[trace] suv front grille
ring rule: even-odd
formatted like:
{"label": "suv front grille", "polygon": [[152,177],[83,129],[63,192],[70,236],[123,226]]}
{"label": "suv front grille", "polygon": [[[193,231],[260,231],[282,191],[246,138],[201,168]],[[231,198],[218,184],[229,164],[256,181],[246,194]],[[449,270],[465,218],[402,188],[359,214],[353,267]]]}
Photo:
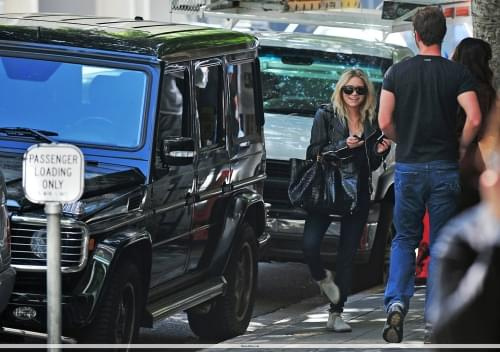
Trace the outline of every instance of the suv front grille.
{"label": "suv front grille", "polygon": [[267,160],[266,163],[266,172],[269,177],[286,179],[288,182],[290,178],[290,162],[288,161],[274,160]]}
{"label": "suv front grille", "polygon": [[267,178],[265,182],[263,195],[266,202],[269,202],[273,208],[278,207],[291,208],[288,195],[288,188],[290,177],[290,161],[274,160],[267,160],[266,167]]}
{"label": "suv front grille", "polygon": [[[47,244],[46,219],[41,219],[12,216],[11,244],[12,266],[20,271],[41,271],[46,270],[47,266],[46,255],[47,257]],[[62,220],[60,229],[61,247],[61,270],[63,273],[70,272],[75,272],[82,269],[87,259],[88,232],[84,224],[73,220]]]}
{"label": "suv front grille", "polygon": [[291,207],[288,195],[288,183],[284,184],[279,184],[274,182],[266,181],[264,188],[263,196],[266,202],[269,202],[273,206],[281,206],[287,208]]}

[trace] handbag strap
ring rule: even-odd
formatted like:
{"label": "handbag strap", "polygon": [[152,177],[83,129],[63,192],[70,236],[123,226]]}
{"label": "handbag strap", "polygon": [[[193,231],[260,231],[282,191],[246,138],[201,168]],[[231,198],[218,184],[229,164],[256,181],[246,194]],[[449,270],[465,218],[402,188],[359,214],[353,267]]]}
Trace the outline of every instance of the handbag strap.
{"label": "handbag strap", "polygon": [[[320,148],[317,157],[318,160],[322,159],[321,152],[327,145],[332,143],[331,139],[330,138],[330,133],[333,133],[333,129],[331,132],[330,129],[333,124],[331,124],[331,120],[336,117],[335,116],[335,112],[334,112],[332,104],[328,104],[328,106],[329,107],[324,110],[328,113],[327,117],[324,122],[327,139],[325,143],[322,144]],[[331,110],[329,109],[328,108],[331,108]]]}
{"label": "handbag strap", "polygon": [[321,157],[321,151],[329,144],[331,144],[330,134],[330,130],[331,126],[330,120],[336,116],[333,115],[335,115],[332,104],[329,104],[324,108],[327,113],[327,117],[324,121],[324,127],[326,132],[326,136],[327,136],[326,142],[322,143],[318,153],[317,155],[318,161]]}
{"label": "handbag strap", "polygon": [[332,119],[332,114],[334,114],[332,105],[330,104],[326,105],[326,104],[319,107],[321,108],[328,114],[327,118],[324,119],[324,127],[326,134],[327,138],[325,142],[321,143],[319,142],[313,143],[308,146],[308,151],[310,149],[309,148],[319,146],[319,149],[317,154],[316,155],[316,160],[319,161],[322,159],[321,152],[324,148],[326,146],[331,143],[330,136],[330,132],[329,130],[331,126],[330,120]]}

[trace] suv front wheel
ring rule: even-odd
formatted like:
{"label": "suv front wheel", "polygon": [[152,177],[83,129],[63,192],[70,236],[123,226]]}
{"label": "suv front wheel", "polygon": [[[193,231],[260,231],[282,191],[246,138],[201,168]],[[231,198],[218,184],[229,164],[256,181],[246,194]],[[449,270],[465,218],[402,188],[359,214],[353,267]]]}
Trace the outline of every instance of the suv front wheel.
{"label": "suv front wheel", "polygon": [[130,263],[124,263],[126,264],[118,268],[109,287],[107,289],[96,317],[91,325],[85,332],[83,338],[84,342],[92,343],[125,344],[132,343],[138,332],[140,319],[141,305],[143,301],[143,294],[140,276],[136,266]]}
{"label": "suv front wheel", "polygon": [[255,230],[248,223],[244,223],[239,237],[233,251],[224,275],[227,281],[227,286],[225,295],[218,297],[212,305],[208,313],[203,314],[193,310],[187,312],[190,326],[193,332],[198,336],[202,338],[223,340],[245,333],[251,318],[256,289],[258,268],[257,265],[257,248]]}

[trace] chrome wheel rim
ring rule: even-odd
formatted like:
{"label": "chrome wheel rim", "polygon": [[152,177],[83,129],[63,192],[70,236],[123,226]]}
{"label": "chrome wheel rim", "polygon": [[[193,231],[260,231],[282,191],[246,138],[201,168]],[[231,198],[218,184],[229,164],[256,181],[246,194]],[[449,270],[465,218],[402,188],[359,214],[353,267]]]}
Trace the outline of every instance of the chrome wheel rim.
{"label": "chrome wheel rim", "polygon": [[248,311],[252,294],[254,275],[253,254],[252,249],[249,243],[245,242],[242,247],[240,253],[239,258],[236,264],[235,287],[236,309],[236,317],[239,322],[244,319]]}
{"label": "chrome wheel rim", "polygon": [[123,288],[118,307],[115,322],[116,323],[115,338],[116,343],[131,343],[135,326],[136,309],[135,304],[135,290],[132,284],[130,282]]}

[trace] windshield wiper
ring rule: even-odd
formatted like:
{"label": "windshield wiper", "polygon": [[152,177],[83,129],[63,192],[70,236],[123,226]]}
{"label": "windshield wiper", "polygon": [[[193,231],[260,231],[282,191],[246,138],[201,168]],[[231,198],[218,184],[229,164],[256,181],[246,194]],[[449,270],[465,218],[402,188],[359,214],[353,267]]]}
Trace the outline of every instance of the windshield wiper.
{"label": "windshield wiper", "polygon": [[43,141],[49,143],[55,143],[56,141],[48,136],[57,136],[58,133],[50,131],[41,130],[37,130],[29,128],[21,127],[0,127],[0,132],[5,134],[8,136],[25,136],[32,137],[40,141]]}

